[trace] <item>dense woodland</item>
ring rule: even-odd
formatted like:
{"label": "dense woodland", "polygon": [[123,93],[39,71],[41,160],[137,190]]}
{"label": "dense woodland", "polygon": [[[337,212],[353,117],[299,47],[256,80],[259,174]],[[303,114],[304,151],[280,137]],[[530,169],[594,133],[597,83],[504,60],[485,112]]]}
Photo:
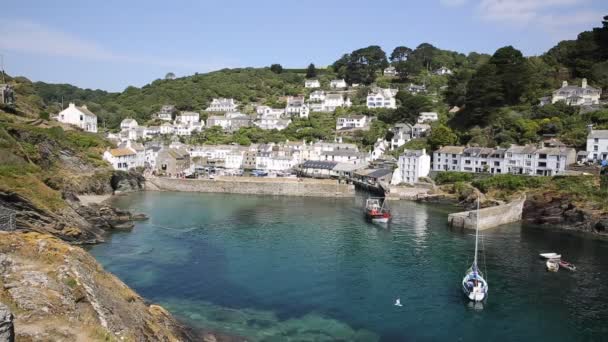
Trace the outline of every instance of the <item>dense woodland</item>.
{"label": "dense woodland", "polygon": [[[579,34],[576,40],[561,42],[541,56],[524,57],[516,47],[508,46],[499,49],[492,55],[473,53],[465,54],[443,50],[425,42],[414,48],[398,46],[389,55],[378,46],[370,46],[346,53],[327,68],[316,68],[314,64],[302,69],[285,69],[278,63],[266,68],[227,69],[179,78],[171,73],[140,88],[130,86],[120,93],[84,89],[65,84],[32,83],[20,76],[12,79],[22,106],[39,110],[42,119],[60,110],[62,101],[87,105],[100,118],[100,126],[115,130],[123,118],[132,117],[143,123],[152,119],[152,115],[164,104],[174,104],[180,110],[202,111],[214,97],[232,97],[241,103],[243,112],[252,112],[254,102],[280,108],[285,105],[285,97],[291,95],[306,95],[311,91],[303,87],[305,78],[317,77],[326,90],[331,79],[344,78],[349,83],[361,84],[349,93],[354,105],[347,109],[340,109],[335,113],[312,113],[309,119],[295,119],[287,129],[282,131],[263,131],[257,128],[245,128],[229,136],[214,127],[188,139],[198,143],[250,143],[289,140],[334,139],[335,118],[340,115],[367,114],[377,118],[369,132],[359,132],[347,138],[369,148],[379,136],[390,138],[389,125],[400,122],[414,122],[420,111],[437,111],[442,119],[434,125],[431,135],[423,140],[410,142],[406,147],[434,147],[456,143],[488,146],[533,143],[547,136],[558,137],[568,144],[579,147],[584,145],[587,124],[594,124],[596,128],[608,128],[608,109],[600,108],[582,113],[580,109],[561,104],[538,106],[540,97],[549,95],[565,80],[579,85],[582,78],[587,78],[591,86],[608,91],[608,15],[599,27]],[[370,110],[365,107],[365,98],[370,86],[400,88],[397,96],[398,108],[394,110]],[[404,90],[410,83],[426,85],[428,92],[424,95],[413,95]],[[391,64],[399,73],[399,77],[384,77],[381,71]],[[435,75],[434,71],[443,66],[450,68],[455,74],[448,76]],[[457,105],[461,110],[454,114],[448,110]]]}

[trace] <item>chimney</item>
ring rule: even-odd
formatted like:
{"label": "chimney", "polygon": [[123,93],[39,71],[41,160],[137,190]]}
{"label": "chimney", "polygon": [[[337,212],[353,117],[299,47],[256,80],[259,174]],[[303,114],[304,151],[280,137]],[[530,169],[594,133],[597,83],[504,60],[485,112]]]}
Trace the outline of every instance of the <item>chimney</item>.
{"label": "chimney", "polygon": [[422,154],[425,155],[426,155],[426,150],[424,147],[422,150]]}
{"label": "chimney", "polygon": [[88,109],[86,105],[83,105],[82,108],[84,109]]}
{"label": "chimney", "polygon": [[587,88],[587,80],[588,79],[584,78],[583,77],[581,87],[583,88]]}
{"label": "chimney", "polygon": [[74,108],[75,106],[75,104],[71,102],[69,104],[69,108]]}
{"label": "chimney", "polygon": [[563,81],[562,84],[562,88],[565,87],[569,86],[568,85],[568,82],[567,81]]}
{"label": "chimney", "polygon": [[587,131],[588,133],[592,133],[593,129],[593,125],[592,124],[588,124],[587,127]]}

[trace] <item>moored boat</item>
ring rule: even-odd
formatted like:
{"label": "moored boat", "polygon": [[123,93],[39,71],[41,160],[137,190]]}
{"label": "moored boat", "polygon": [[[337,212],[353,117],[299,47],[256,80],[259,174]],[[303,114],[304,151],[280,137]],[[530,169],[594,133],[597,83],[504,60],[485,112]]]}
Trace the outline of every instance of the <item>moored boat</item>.
{"label": "moored boat", "polygon": [[576,271],[576,266],[571,263],[568,262],[563,260],[559,260],[559,266],[563,268],[567,269],[571,271]]}
{"label": "moored boat", "polygon": [[552,253],[543,253],[539,254],[541,258],[548,259],[559,259],[561,258],[561,254],[559,254],[551,252]]}
{"label": "moored boat", "polygon": [[546,267],[548,271],[553,272],[557,272],[559,269],[560,263],[559,259],[548,259],[546,262]]}
{"label": "moored boat", "polygon": [[479,227],[479,197],[477,200],[477,216],[476,223],[475,246],[475,251],[473,264],[471,266],[467,271],[462,281],[462,285],[463,291],[469,300],[476,302],[480,302],[486,299],[488,290],[488,284],[478,267],[478,249]]}
{"label": "moored boat", "polygon": [[385,201],[380,198],[368,198],[366,201],[365,211],[365,215],[367,219],[373,222],[382,223],[388,223],[392,217],[389,209],[385,205]]}

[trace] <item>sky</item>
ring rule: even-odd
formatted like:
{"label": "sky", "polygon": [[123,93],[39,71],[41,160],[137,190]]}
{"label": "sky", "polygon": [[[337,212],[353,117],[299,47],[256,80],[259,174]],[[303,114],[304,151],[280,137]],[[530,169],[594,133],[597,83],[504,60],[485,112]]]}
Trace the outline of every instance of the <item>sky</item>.
{"label": "sky", "polygon": [[0,14],[0,53],[4,58],[4,67],[8,74],[24,76],[32,80],[53,83],[68,83],[86,88],[121,91],[128,86],[143,86],[173,71],[178,77],[229,67],[259,67],[279,63],[285,67],[305,67],[311,62],[318,66],[327,66],[344,54],[361,47],[380,45],[389,55],[394,47],[402,45],[414,48],[421,43],[428,42],[440,48],[466,53],[473,51],[491,53],[502,46],[513,45],[527,55],[540,55],[562,39],[575,39],[579,32],[600,26],[602,17],[608,14],[608,0],[385,0],[381,1],[355,0],[202,0],[143,1],[21,0],[2,7]]}

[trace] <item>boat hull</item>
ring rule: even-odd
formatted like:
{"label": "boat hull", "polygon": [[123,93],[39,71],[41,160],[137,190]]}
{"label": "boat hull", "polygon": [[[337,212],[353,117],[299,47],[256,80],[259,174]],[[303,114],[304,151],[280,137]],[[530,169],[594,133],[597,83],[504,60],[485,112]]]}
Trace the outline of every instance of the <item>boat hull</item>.
{"label": "boat hull", "polygon": [[[468,273],[463,279],[462,284],[463,291],[466,297],[470,300],[475,302],[479,302],[483,301],[487,298],[488,290],[487,282],[479,275],[473,275],[472,273]],[[472,281],[477,281],[478,285],[474,285]]]}

